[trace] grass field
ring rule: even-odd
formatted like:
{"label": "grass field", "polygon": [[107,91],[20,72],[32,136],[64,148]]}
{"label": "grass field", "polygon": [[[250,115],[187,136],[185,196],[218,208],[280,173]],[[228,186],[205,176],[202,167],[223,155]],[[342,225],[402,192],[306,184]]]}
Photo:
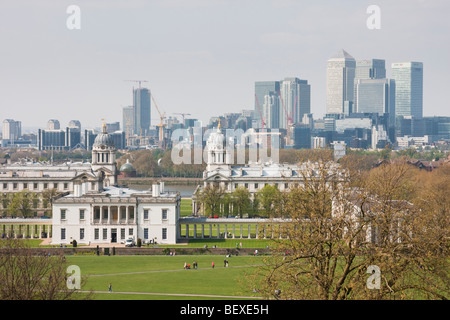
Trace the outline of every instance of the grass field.
{"label": "grass field", "polygon": [[[246,256],[235,256],[227,258],[230,266],[224,267],[224,256],[213,255],[185,256],[179,256],[67,256],[67,262],[80,267],[82,277],[86,277],[86,283],[80,290],[95,291],[92,299],[111,300],[109,299],[125,300],[129,299],[138,300],[143,299],[148,300],[179,299],[192,300],[199,299],[203,300],[216,299],[257,299],[248,284],[244,283],[247,275],[252,272],[255,266],[262,264],[262,257]],[[192,265],[195,260],[198,264],[198,269],[184,270],[185,262]],[[113,293],[108,293],[108,284],[112,284]],[[215,266],[214,270],[211,265],[214,260]]]}

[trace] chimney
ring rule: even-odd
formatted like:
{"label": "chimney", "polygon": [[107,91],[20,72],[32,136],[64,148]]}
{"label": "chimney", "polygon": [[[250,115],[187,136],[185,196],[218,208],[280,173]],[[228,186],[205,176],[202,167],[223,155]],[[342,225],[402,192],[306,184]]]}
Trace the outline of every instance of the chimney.
{"label": "chimney", "polygon": [[160,183],[160,193],[164,193],[165,192],[164,189],[164,183],[162,180]]}
{"label": "chimney", "polygon": [[152,189],[152,197],[159,197],[160,195],[160,186],[157,184],[153,184]]}

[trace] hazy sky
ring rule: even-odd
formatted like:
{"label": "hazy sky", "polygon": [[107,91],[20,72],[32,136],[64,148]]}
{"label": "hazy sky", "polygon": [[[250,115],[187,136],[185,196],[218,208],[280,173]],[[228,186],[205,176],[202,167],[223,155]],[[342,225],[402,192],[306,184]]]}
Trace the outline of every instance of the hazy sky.
{"label": "hazy sky", "polygon": [[[23,127],[35,126],[45,127],[50,118],[58,119],[64,128],[71,119],[80,120],[84,128],[100,126],[102,117],[108,122],[122,121],[122,107],[132,104],[132,87],[138,84],[126,80],[148,80],[143,84],[150,89],[160,109],[168,116],[184,111],[205,122],[212,116],[254,108],[254,82],[296,77],[308,80],[311,85],[313,118],[320,118],[325,114],[326,60],[342,47],[356,59],[378,58],[386,60],[388,78],[391,63],[411,61],[424,62],[424,116],[442,115],[450,116],[450,105],[448,101],[450,66],[450,0],[327,1],[267,0],[59,0],[0,0],[0,122],[7,118],[21,120]],[[69,5],[78,5],[81,10],[81,30],[68,30],[66,22],[70,15],[65,11]],[[370,15],[366,11],[369,5],[376,5],[380,8],[381,30],[370,30],[365,23]],[[152,106],[152,125],[160,122],[156,109]]]}

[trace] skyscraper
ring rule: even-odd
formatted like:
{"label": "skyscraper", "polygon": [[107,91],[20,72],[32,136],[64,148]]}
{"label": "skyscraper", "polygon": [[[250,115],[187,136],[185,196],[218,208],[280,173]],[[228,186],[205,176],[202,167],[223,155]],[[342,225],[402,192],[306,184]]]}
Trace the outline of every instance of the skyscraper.
{"label": "skyscraper", "polygon": [[301,123],[303,115],[310,113],[311,105],[310,86],[307,81],[294,77],[289,77],[279,81],[269,81],[255,82],[255,117],[257,128],[261,127],[260,113],[261,113],[268,128],[280,128],[287,129],[289,124]]}
{"label": "skyscraper", "polygon": [[423,118],[423,64],[420,62],[406,62],[402,63],[392,63],[392,77],[395,81],[396,90],[395,99],[396,103],[395,114],[397,116],[412,116],[416,118]]}
{"label": "skyscraper", "polygon": [[[254,117],[256,121],[256,128],[261,128],[262,123],[260,113],[262,116],[263,110],[263,105],[265,100],[265,96],[270,94],[270,92],[277,93],[280,89],[280,81],[256,81],[255,84],[255,109]],[[264,114],[263,117],[264,119]]]}
{"label": "skyscraper", "polygon": [[151,122],[150,99],[150,93],[149,89],[145,88],[138,88],[133,91],[133,97],[134,119],[134,133],[138,135],[146,136],[149,132]]}
{"label": "skyscraper", "polygon": [[3,121],[2,130],[2,139],[4,140],[8,140],[13,141],[20,138],[21,136],[21,121],[16,121],[12,119],[6,119]]}
{"label": "skyscraper", "polygon": [[271,91],[264,96],[264,102],[262,107],[262,111],[263,117],[265,121],[265,128],[272,129],[279,128],[280,122],[279,115],[280,117],[280,111],[279,98],[278,93]]}
{"label": "skyscraper", "polygon": [[393,80],[385,79],[360,79],[356,84],[356,95],[355,104],[358,104],[358,113],[377,113],[381,115],[388,113],[392,116],[395,116],[395,83]]}
{"label": "skyscraper", "polygon": [[356,61],[355,77],[354,82],[354,93],[353,110],[356,112],[361,112],[358,109],[358,102],[356,96],[357,86],[358,80],[363,79],[382,79],[386,78],[385,60],[377,59],[369,59],[367,60],[360,60]]}
{"label": "skyscraper", "polygon": [[310,113],[310,86],[307,82],[307,80],[301,80],[297,78],[286,78],[280,82],[280,95],[281,99],[280,114],[279,118],[280,122],[279,128],[287,129],[289,125],[301,123],[304,114]]}
{"label": "skyscraper", "polygon": [[344,102],[347,101],[353,102],[354,88],[354,83],[356,63],[354,58],[344,50],[339,51],[327,61],[327,82],[326,105],[326,114],[342,114],[344,111]]}
{"label": "skyscraper", "polygon": [[127,138],[134,133],[134,107],[132,106],[124,106],[122,110],[123,115],[122,122],[122,127],[124,131],[126,134]]}

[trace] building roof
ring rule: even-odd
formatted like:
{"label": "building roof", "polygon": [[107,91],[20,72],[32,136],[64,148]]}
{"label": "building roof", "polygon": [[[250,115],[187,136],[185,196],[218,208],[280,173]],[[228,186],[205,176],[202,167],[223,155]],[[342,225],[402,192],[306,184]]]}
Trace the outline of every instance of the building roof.
{"label": "building roof", "polygon": [[354,60],[353,56],[352,56],[347,52],[343,49],[341,49],[331,57],[329,58],[332,59],[349,59]]}

